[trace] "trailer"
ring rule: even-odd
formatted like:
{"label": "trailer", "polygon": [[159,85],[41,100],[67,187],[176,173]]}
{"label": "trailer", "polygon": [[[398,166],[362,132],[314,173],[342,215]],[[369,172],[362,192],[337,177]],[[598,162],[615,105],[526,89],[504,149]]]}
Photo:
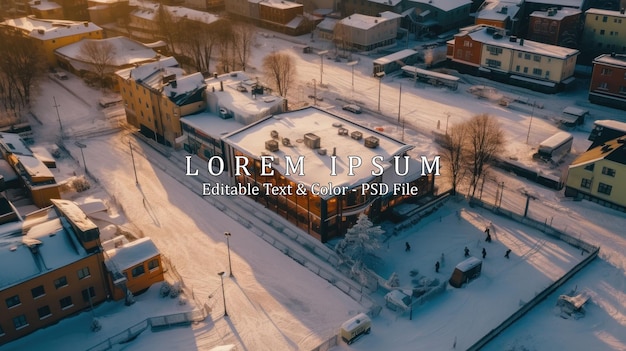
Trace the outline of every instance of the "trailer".
{"label": "trailer", "polygon": [[449,280],[450,285],[454,287],[459,288],[470,281],[476,278],[480,275],[482,268],[482,261],[475,257],[470,257],[456,265],[454,272]]}
{"label": "trailer", "polygon": [[348,344],[352,344],[357,338],[364,334],[369,334],[371,329],[371,320],[365,313],[360,313],[355,316],[342,324],[340,331],[340,335],[343,340]]}
{"label": "trailer", "polygon": [[551,159],[558,160],[566,154],[570,152],[573,142],[573,137],[570,133],[564,132],[559,132],[540,143],[538,149],[538,156],[545,159]]}

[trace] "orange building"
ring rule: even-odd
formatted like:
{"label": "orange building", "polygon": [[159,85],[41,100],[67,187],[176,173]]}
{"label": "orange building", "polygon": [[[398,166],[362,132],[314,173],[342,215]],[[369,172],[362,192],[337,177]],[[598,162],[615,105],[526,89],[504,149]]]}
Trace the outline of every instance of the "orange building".
{"label": "orange building", "polygon": [[0,302],[0,334],[0,345],[8,342],[55,323],[64,318],[81,311],[105,300],[108,295],[105,282],[103,255],[100,246],[99,228],[86,217],[76,204],[67,200],[53,200],[52,206],[29,215],[22,221],[14,221],[0,225],[0,274]]}
{"label": "orange building", "polygon": [[160,253],[155,245],[150,238],[145,237],[126,244],[106,251],[105,255],[107,256],[105,263],[108,271],[109,285],[114,300],[121,300],[128,296],[129,291],[134,295],[142,293],[155,283],[160,282],[164,280],[164,271]]}

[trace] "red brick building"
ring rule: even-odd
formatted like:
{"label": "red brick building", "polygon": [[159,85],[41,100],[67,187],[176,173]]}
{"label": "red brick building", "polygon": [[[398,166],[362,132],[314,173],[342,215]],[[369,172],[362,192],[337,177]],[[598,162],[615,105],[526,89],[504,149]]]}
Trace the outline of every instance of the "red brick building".
{"label": "red brick building", "polygon": [[626,110],[626,54],[605,54],[595,58],[593,62],[593,71],[590,85],[589,100],[590,102]]}
{"label": "red brick building", "polygon": [[[465,65],[467,65],[479,67],[481,62],[482,42],[474,40],[471,35],[473,31],[472,29],[457,34],[454,38],[454,42],[453,46],[448,45],[448,54],[452,56],[452,61],[462,62]],[[479,30],[482,26],[478,26],[474,27]]]}
{"label": "red brick building", "polygon": [[575,47],[578,41],[580,29],[580,25],[581,11],[576,9],[566,8],[560,9],[552,8],[545,11],[534,11],[530,16],[528,34],[528,39],[539,42],[573,48]]}

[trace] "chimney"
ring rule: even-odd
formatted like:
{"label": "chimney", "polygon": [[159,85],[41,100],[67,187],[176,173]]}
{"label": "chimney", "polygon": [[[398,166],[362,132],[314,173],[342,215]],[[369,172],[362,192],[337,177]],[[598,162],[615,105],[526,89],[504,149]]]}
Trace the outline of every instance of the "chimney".
{"label": "chimney", "polygon": [[220,81],[220,91],[221,91],[225,90],[223,88],[223,81]]}
{"label": "chimney", "polygon": [[625,8],[621,8],[620,10],[620,14],[624,14],[625,12]]}
{"label": "chimney", "polygon": [[525,39],[521,38],[519,40],[519,45],[522,46],[523,46],[524,42],[524,40]]}
{"label": "chimney", "polygon": [[218,73],[216,72],[214,72],[213,75],[214,78],[218,78]]}
{"label": "chimney", "polygon": [[336,147],[333,147],[333,151],[332,156],[336,156]]}

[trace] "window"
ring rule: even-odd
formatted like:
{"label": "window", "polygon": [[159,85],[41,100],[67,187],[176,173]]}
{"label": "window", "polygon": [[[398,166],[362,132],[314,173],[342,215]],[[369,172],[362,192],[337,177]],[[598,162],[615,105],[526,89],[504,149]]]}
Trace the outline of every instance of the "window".
{"label": "window", "polygon": [[621,94],[626,94],[626,86],[620,86],[618,93]]}
{"label": "window", "polygon": [[612,74],[612,70],[607,68],[602,68],[601,73],[601,75],[605,75],[610,76]]}
{"label": "window", "polygon": [[533,60],[536,62],[541,62],[541,56],[537,55],[533,55]]}
{"label": "window", "polygon": [[39,307],[37,311],[40,319],[44,319],[50,316],[51,316],[51,311],[49,307],[47,305],[40,308]]}
{"label": "window", "polygon": [[68,285],[67,280],[65,276],[64,276],[55,280],[54,283],[55,287],[58,289],[60,288]]}
{"label": "window", "polygon": [[501,62],[497,60],[488,59],[487,58],[486,63],[489,67],[499,67],[501,66]]}
{"label": "window", "polygon": [[608,18],[607,16],[603,16],[602,22],[607,22]]}
{"label": "window", "polygon": [[148,269],[151,271],[159,267],[159,263],[158,259],[154,259],[148,262]]}
{"label": "window", "polygon": [[611,168],[605,167],[602,168],[602,173],[603,175],[607,175],[613,177],[615,177],[615,170]]}
{"label": "window", "polygon": [[60,305],[63,310],[66,309],[73,307],[73,305],[72,300],[70,296],[66,296],[68,297],[65,297],[60,300],[59,299]]}
{"label": "window", "polygon": [[529,53],[525,53],[524,56],[524,57],[526,60],[530,60],[531,59],[531,55]]}
{"label": "window", "polygon": [[603,82],[599,84],[598,89],[608,90],[606,89],[608,89],[608,85],[607,82]]}
{"label": "window", "polygon": [[522,58],[522,53],[520,52],[518,52],[518,58]]}
{"label": "window", "polygon": [[592,182],[591,179],[589,179],[583,178],[581,182],[581,188],[583,188],[590,189],[591,187]]}
{"label": "window", "polygon": [[548,78],[549,78],[550,74],[550,71],[546,71],[545,73],[545,77]]}
{"label": "window", "polygon": [[492,46],[487,46],[487,50],[490,54],[495,55],[497,55],[502,53],[502,48],[500,48]]}
{"label": "window", "polygon": [[13,322],[15,329],[15,330],[19,330],[29,325],[28,324],[25,315],[21,315],[13,318]]}
{"label": "window", "polygon": [[91,299],[92,299],[96,296],[94,287],[90,287],[87,289],[82,290],[82,295],[84,303],[85,302],[89,302],[91,297]]}
{"label": "window", "polygon": [[536,68],[534,68],[533,71],[533,75],[540,75],[538,76],[542,75],[542,69]]}
{"label": "window", "polygon": [[141,265],[134,268],[133,268],[131,273],[133,278],[140,276],[145,273],[145,270],[143,265]]}
{"label": "window", "polygon": [[589,171],[593,171],[594,169],[595,164],[593,163],[591,164],[590,164],[584,167],[584,169]]}
{"label": "window", "polygon": [[15,296],[10,297],[5,300],[8,308],[11,308],[21,304],[21,303],[20,299],[18,295],[13,295]]}
{"label": "window", "polygon": [[600,31],[600,35],[604,35],[605,34],[605,30],[603,29],[601,30]]}
{"label": "window", "polygon": [[77,271],[78,277],[80,279],[82,279],[90,277],[90,272],[88,267],[85,267]]}
{"label": "window", "polygon": [[598,193],[609,195],[611,194],[612,186],[604,183],[600,182],[598,186]]}
{"label": "window", "polygon": [[36,299],[37,298],[41,296],[45,295],[45,290],[43,286],[43,284],[32,289],[31,290],[32,297]]}
{"label": "window", "polygon": [[528,67],[524,67],[523,71],[524,73],[528,73]]}
{"label": "window", "polygon": [[519,72],[520,71],[520,67],[518,64],[516,67],[516,72]]}

